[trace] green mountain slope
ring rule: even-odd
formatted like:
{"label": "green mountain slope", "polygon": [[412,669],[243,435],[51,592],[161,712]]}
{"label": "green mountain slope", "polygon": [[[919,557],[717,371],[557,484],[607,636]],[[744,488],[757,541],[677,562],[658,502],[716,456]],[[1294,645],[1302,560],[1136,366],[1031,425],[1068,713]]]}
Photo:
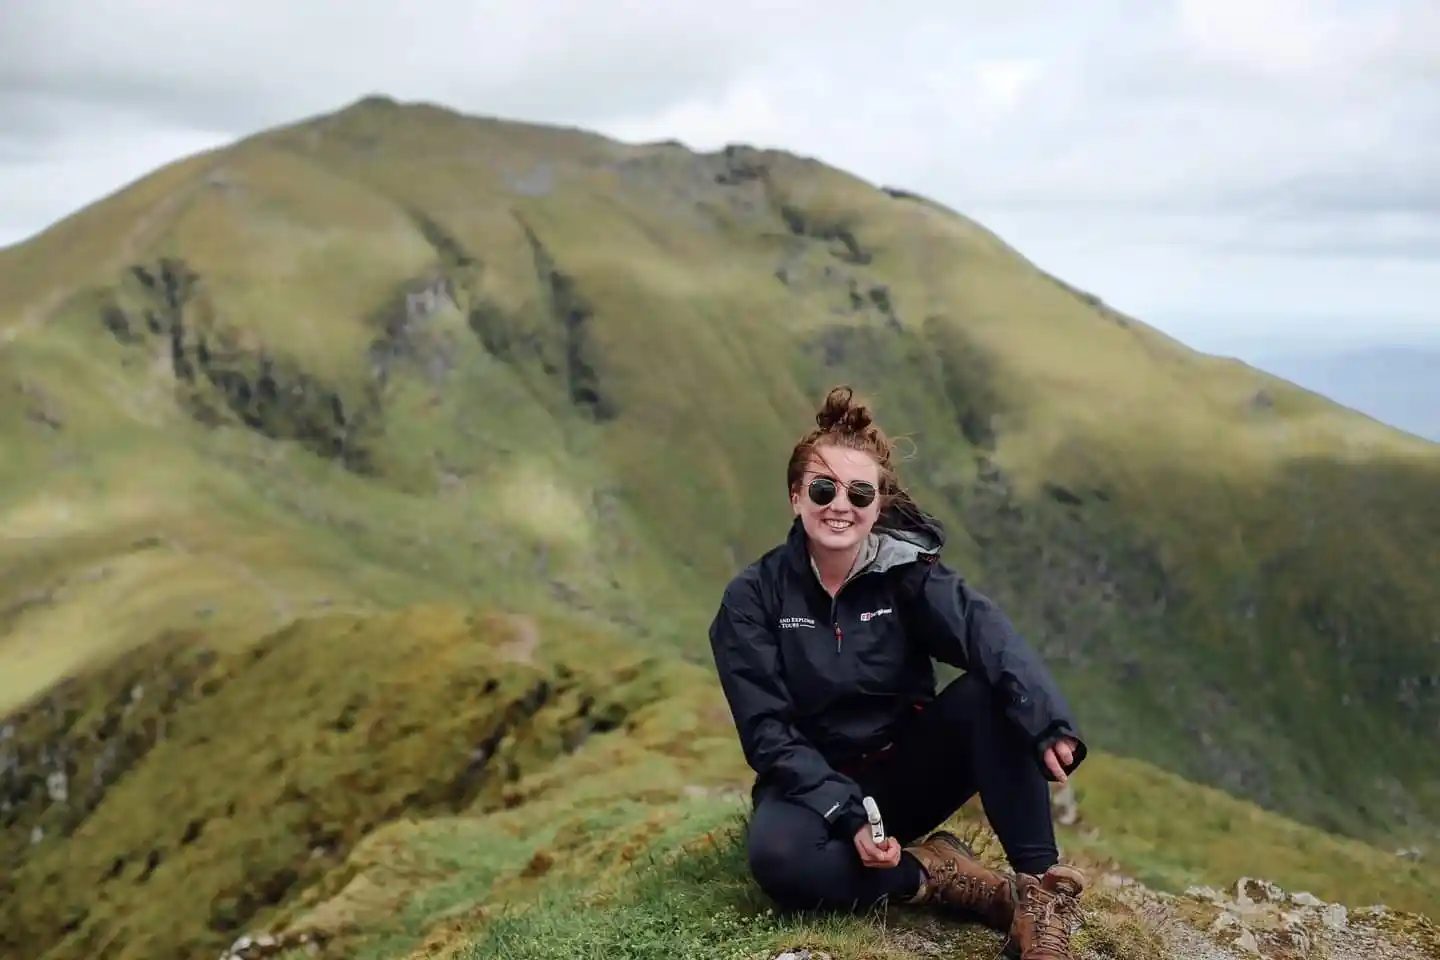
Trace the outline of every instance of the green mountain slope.
{"label": "green mountain slope", "polygon": [[[497,606],[515,614],[566,615],[623,636],[623,649],[706,669],[705,625],[727,576],[784,534],[783,461],[827,385],[847,380],[875,401],[886,428],[913,441],[904,478],[952,532],[947,557],[1002,603],[1057,669],[1099,751],[1136,758],[1322,828],[1393,847],[1440,835],[1440,755],[1420,747],[1440,733],[1440,447],[1388,430],[1271,376],[1194,352],[1040,271],[980,226],[921,198],[876,188],[816,161],[742,147],[702,156],[675,145],[620,145],[589,133],[488,120],[374,99],[168,166],[0,256],[0,712],[23,707],[69,673],[177,637],[200,637],[217,656],[237,655],[298,617],[326,613],[363,618],[423,601]],[[17,884],[40,884],[83,819],[128,816],[123,796],[77,816],[45,793],[42,770],[74,733],[68,720],[28,741],[23,763],[0,764]],[[320,868],[251,894],[242,920],[281,904]],[[83,936],[84,923],[55,905],[33,944]],[[437,809],[405,794],[360,817],[360,835],[401,811]]]}

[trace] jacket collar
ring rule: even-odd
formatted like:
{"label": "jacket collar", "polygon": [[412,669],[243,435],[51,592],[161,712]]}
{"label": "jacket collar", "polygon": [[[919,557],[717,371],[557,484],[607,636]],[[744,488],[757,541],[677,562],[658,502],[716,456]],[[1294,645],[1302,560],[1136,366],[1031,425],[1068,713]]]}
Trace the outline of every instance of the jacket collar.
{"label": "jacket collar", "polygon": [[[867,539],[849,576],[854,576],[869,569],[882,571],[898,566],[938,556],[945,542],[944,528],[937,519],[914,506],[902,512],[883,512]],[[819,576],[808,548],[808,536],[799,517],[794,517],[785,541],[786,562],[795,573],[812,577],[818,582]]]}

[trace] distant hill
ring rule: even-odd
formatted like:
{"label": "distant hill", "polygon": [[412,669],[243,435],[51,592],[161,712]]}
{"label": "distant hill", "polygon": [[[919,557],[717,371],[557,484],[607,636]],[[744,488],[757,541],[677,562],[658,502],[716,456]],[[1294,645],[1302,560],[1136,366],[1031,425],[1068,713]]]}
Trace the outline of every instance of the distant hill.
{"label": "distant hill", "polygon": [[1440,345],[1422,346],[1378,345],[1323,353],[1273,353],[1256,358],[1258,366],[1398,428],[1440,443]]}
{"label": "distant hill", "polygon": [[[739,145],[704,155],[674,144],[625,145],[584,131],[477,118],[376,97],[168,165],[0,255],[0,714],[0,953],[27,959],[195,956],[258,924],[334,904],[326,923],[344,928],[359,903],[400,939],[492,921],[490,902],[574,861],[617,868],[663,840],[704,835],[690,800],[743,791],[744,772],[709,670],[705,630],[724,582],[786,531],[782,465],[828,385],[852,382],[911,451],[903,477],[952,532],[946,558],[1003,605],[1061,675],[1100,759],[1082,795],[1101,831],[1070,834],[1075,845],[1175,884],[1273,869],[1338,896],[1423,901],[1433,875],[1388,851],[1440,836],[1440,674],[1440,449],[1240,363],[1204,356],[1037,269],[983,226],[920,196],[875,187],[817,160]],[[1283,813],[1307,830],[1207,796],[1157,767]],[[656,945],[672,932],[664,910],[652,916]]]}

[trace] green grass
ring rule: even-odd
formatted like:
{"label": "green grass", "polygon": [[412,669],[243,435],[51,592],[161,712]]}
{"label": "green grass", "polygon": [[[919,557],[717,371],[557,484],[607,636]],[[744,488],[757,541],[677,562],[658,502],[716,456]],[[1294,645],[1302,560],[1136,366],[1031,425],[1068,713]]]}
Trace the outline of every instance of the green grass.
{"label": "green grass", "polygon": [[[745,880],[742,838],[734,829],[720,833],[719,840],[640,872],[630,883],[591,904],[577,902],[575,890],[546,891],[533,906],[494,918],[461,955],[471,957],[509,956],[531,960],[567,957],[623,957],[629,960],[659,960],[666,957],[746,958],[774,954],[793,942],[819,939],[855,941],[855,927],[842,921],[780,921]],[[672,853],[661,844],[655,845],[661,857]]]}
{"label": "green grass", "polygon": [[[809,950],[845,960],[899,960],[930,952],[968,960],[995,957],[1004,938],[977,925],[893,906],[855,915],[814,916],[777,913],[745,877],[742,824],[728,820],[683,848],[673,849],[662,841],[655,843],[660,854],[609,889],[589,894],[563,888],[545,891],[524,908],[500,912],[486,924],[480,936],[457,951],[456,956],[467,958],[513,957],[528,960],[615,957],[637,960],[712,958],[728,960],[767,960],[784,951]],[[1161,940],[1138,914],[1098,892],[1087,897],[1085,930],[1076,941],[1095,955],[1123,960],[1160,960]]]}
{"label": "green grass", "polygon": [[[109,717],[128,670],[150,670],[170,642],[198,642],[219,655],[221,692],[175,709],[194,737],[235,737],[222,749],[166,741],[82,818],[37,800],[36,781],[9,779],[8,865],[27,912],[27,951],[212,947],[234,931],[208,928],[211,905],[251,895],[256,922],[297,908],[364,904],[367,883],[401,897],[361,911],[376,943],[404,944],[440,923],[459,939],[489,886],[514,884],[531,856],[565,838],[565,801],[596,803],[605,837],[686,808],[687,786],[744,780],[702,638],[724,580],[784,534],[783,462],[826,387],[846,379],[875,401],[883,426],[904,438],[902,476],[952,532],[947,557],[1005,607],[1058,672],[1098,753],[1084,801],[1100,838],[1072,842],[1168,885],[1256,872],[1326,895],[1424,906],[1436,896],[1434,874],[1378,851],[1440,837],[1440,761],[1415,748],[1435,731],[1440,566],[1437,449],[1233,362],[1203,356],[1054,282],[977,224],[928,203],[892,197],[818,162],[757,150],[726,158],[371,101],[164,168],[0,257],[0,713],[28,708],[26,750],[60,746]],[[554,657],[599,691],[610,676],[590,648],[649,657],[676,688],[635,696],[689,739],[654,721],[557,761],[542,749],[499,787],[515,808],[446,811],[410,797],[431,775],[388,753],[398,781],[322,818],[344,826],[345,849],[332,864],[240,817],[228,839],[175,848],[167,830],[197,809],[263,809],[286,781],[322,797],[364,765],[320,734],[339,698],[394,672],[418,728],[437,732],[490,715],[484,694],[454,709],[443,666],[485,661],[450,613],[433,623],[416,611],[475,607],[541,617]],[[209,878],[192,886],[155,876],[79,914],[98,874],[156,848]],[[273,675],[242,664],[254,644],[296,645],[314,645]],[[285,769],[236,786],[214,764],[249,751]],[[59,841],[27,844],[32,825],[97,837],[84,856]],[[78,716],[34,726],[45,699],[74,697]],[[130,268],[193,280],[182,303]],[[440,292],[435,311],[406,316],[407,295]],[[482,832],[498,824],[512,837],[484,861]],[[110,671],[57,695],[56,682],[96,668]],[[385,872],[414,855],[424,881]],[[278,896],[263,880],[298,875]],[[357,622],[355,648],[335,628]]]}

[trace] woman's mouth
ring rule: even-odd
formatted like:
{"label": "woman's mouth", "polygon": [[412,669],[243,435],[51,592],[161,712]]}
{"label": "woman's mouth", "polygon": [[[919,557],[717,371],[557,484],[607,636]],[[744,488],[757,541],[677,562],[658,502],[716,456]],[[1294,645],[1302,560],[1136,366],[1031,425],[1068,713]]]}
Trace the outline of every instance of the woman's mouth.
{"label": "woman's mouth", "polygon": [[852,526],[852,521],[847,520],[827,519],[823,521],[826,526],[833,530],[840,531],[845,530]]}

